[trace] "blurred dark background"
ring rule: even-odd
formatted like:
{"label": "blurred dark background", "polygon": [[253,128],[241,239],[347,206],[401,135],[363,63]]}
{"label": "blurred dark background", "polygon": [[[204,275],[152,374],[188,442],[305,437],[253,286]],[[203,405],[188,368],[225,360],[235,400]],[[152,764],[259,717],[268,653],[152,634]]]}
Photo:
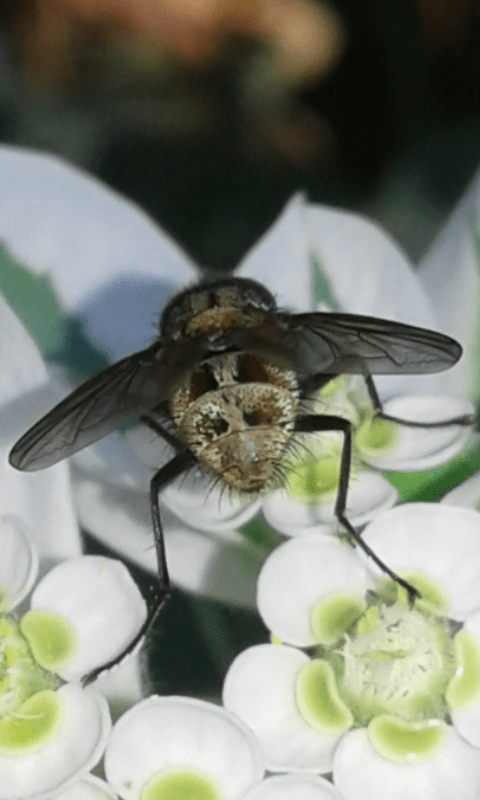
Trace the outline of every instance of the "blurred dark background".
{"label": "blurred dark background", "polygon": [[423,252],[477,166],[480,136],[480,0],[337,0],[215,0],[15,0],[2,0],[0,19],[0,140],[55,152],[95,174],[148,210],[202,265],[231,269],[296,189],[305,188],[311,200],[363,211],[384,222],[415,259]]}

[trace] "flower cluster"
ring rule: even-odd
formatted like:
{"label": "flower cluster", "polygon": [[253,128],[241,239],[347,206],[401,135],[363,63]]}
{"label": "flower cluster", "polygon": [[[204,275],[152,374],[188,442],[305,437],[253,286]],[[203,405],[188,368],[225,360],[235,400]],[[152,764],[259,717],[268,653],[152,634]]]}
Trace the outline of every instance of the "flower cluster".
{"label": "flower cluster", "polygon": [[475,787],[480,787],[480,762],[477,749],[480,745],[480,587],[476,577],[480,568],[480,513],[466,509],[419,503],[402,505],[378,515],[364,530],[364,539],[388,565],[418,588],[422,596],[412,608],[402,590],[375,573],[358,551],[352,551],[331,537],[313,534],[289,541],[277,548],[266,561],[258,581],[258,609],[273,635],[274,643],[256,646],[241,653],[229,668],[224,687],[224,704],[245,720],[256,733],[271,771],[333,772],[334,781],[346,799],[383,796],[379,775],[396,782],[392,796],[424,797],[427,784],[432,797],[439,796],[449,781],[447,796],[476,797]]}
{"label": "flower cluster", "polygon": [[[1,573],[2,611],[0,619],[0,797],[7,798],[51,795],[75,783],[100,761],[110,733],[110,714],[106,698],[93,688],[83,688],[79,681],[85,674],[120,654],[143,625],[146,613],[145,605],[137,587],[121,562],[94,556],[80,556],[63,561],[48,572],[31,591],[38,576],[39,559],[31,536],[16,516],[0,517],[0,548],[3,554]],[[14,614],[20,603],[30,593],[29,610],[22,614]]]}

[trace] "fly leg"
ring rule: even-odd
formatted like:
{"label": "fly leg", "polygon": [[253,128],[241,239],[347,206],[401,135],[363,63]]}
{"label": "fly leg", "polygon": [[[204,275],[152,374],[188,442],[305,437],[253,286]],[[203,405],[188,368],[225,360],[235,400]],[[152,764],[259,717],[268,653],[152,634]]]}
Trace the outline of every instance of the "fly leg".
{"label": "fly leg", "polygon": [[302,415],[297,418],[295,432],[310,432],[337,431],[343,434],[343,439],[337,495],[334,512],[337,518],[352,538],[377,565],[385,573],[397,583],[406,589],[411,603],[421,596],[419,591],[411,584],[399,576],[386,565],[374,552],[355,529],[346,516],[347,494],[351,468],[352,438],[352,427],[350,421],[341,417],[321,414],[323,415]]}
{"label": "fly leg", "polygon": [[88,685],[102,673],[118,664],[137,647],[138,643],[145,637],[170,595],[170,582],[166,559],[164,539],[158,495],[161,490],[189,467],[192,463],[192,456],[187,452],[180,452],[165,465],[155,473],[150,483],[150,498],[152,521],[157,561],[158,577],[158,585],[146,619],[136,635],[123,651],[110,661],[87,674],[82,680],[84,686]]}
{"label": "fly leg", "polygon": [[424,422],[412,421],[385,414],[372,377],[370,373],[364,371],[363,375],[374,410],[374,417],[400,424],[407,425],[411,427],[428,428],[435,428],[444,427],[452,425],[460,425],[469,426],[474,424],[475,420],[473,415],[462,415],[455,418],[433,422]]}

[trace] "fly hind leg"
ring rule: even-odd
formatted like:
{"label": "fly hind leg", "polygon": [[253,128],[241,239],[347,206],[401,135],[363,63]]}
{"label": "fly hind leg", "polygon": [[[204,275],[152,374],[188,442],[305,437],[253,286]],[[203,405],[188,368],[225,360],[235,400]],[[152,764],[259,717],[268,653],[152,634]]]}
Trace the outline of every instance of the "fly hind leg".
{"label": "fly hind leg", "polygon": [[385,564],[375,553],[363,539],[346,516],[346,508],[348,488],[351,468],[352,440],[352,427],[350,421],[341,417],[326,415],[302,415],[297,418],[295,432],[307,432],[312,433],[316,432],[337,431],[343,434],[343,443],[341,455],[339,479],[335,509],[335,515],[341,524],[348,532],[351,537],[377,565],[385,573],[397,583],[406,589],[411,603],[421,596],[419,591],[410,583],[398,575]]}
{"label": "fly hind leg", "polygon": [[372,377],[370,373],[366,372],[363,375],[371,402],[372,402],[375,417],[396,423],[412,427],[425,428],[433,428],[446,427],[452,425],[472,426],[475,422],[474,416],[469,414],[463,415],[445,420],[430,422],[424,422],[408,420],[400,418],[384,413],[382,404]]}
{"label": "fly hind leg", "polygon": [[81,680],[84,686],[88,685],[102,673],[112,668],[118,664],[128,655],[132,653],[140,642],[148,633],[155,620],[169,598],[171,590],[165,551],[164,537],[158,496],[160,491],[191,465],[191,455],[185,451],[174,456],[171,460],[155,473],[150,483],[150,500],[152,521],[157,561],[158,583],[151,601],[146,619],[135,636],[124,649],[114,659],[90,672]]}

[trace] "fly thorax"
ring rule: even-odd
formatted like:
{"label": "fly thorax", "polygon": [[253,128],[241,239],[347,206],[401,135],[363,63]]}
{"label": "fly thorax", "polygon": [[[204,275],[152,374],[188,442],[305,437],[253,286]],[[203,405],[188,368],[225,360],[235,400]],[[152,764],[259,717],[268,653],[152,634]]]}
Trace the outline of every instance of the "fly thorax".
{"label": "fly thorax", "polygon": [[248,279],[229,278],[205,283],[177,295],[165,309],[161,321],[161,336],[169,340],[179,340],[213,335],[242,327],[252,327],[260,325],[271,312],[275,310],[275,300],[266,288]]}
{"label": "fly thorax", "polygon": [[[288,445],[295,423],[298,401],[298,395],[294,373],[266,363],[255,357],[241,354],[230,354],[214,358],[190,375],[183,385],[175,391],[171,399],[171,412],[180,433],[188,447],[205,468],[222,478],[223,482],[241,492],[255,492],[264,488],[271,478]],[[251,380],[254,374],[264,380]]]}

